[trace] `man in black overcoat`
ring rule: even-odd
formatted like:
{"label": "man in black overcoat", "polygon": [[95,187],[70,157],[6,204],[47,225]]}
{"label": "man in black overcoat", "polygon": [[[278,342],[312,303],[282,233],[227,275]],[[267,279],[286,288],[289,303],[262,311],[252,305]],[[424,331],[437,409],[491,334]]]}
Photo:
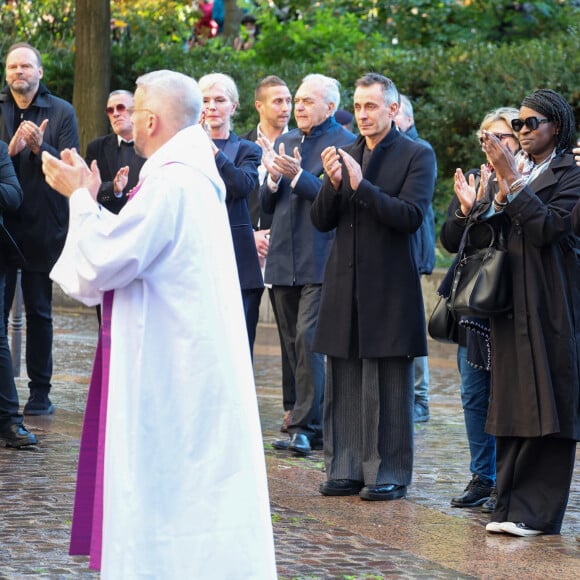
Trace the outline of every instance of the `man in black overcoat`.
{"label": "man in black overcoat", "polygon": [[324,421],[326,480],[320,487],[321,494],[332,496],[359,494],[363,500],[392,500],[405,496],[412,477],[414,388],[412,371],[413,359],[427,354],[424,307],[412,238],[428,210],[434,188],[435,156],[431,149],[400,134],[395,128],[394,119],[399,107],[399,96],[393,81],[381,75],[369,72],[357,81],[354,96],[354,109],[360,135],[354,144],[345,148],[328,147],[322,154],[325,175],[321,189],[312,206],[311,217],[316,228],[323,232],[336,231],[323,282],[321,302],[313,349],[327,355],[327,378],[324,396]]}

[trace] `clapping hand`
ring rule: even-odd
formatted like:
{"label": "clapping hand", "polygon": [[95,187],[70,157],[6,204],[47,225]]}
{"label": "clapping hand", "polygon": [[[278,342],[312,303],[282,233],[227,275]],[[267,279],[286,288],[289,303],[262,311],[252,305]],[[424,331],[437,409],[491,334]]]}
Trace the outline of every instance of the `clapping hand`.
{"label": "clapping hand", "polygon": [[84,160],[78,153],[75,148],[62,150],[61,159],[56,158],[45,150],[42,155],[42,167],[47,183],[54,189],[66,197],[70,197],[76,189],[87,188],[95,201],[101,182],[100,173],[96,161],[93,161],[90,169]]}

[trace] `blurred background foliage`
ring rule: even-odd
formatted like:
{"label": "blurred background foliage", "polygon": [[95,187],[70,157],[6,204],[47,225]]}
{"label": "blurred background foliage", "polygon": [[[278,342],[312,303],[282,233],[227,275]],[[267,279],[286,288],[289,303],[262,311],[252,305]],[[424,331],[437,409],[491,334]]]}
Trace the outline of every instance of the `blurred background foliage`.
{"label": "blurred background foliage", "polygon": [[[259,34],[249,50],[235,51],[231,34],[196,43],[191,31],[201,15],[200,3],[150,0],[115,0],[111,3],[112,89],[133,87],[137,75],[165,67],[198,77],[209,72],[226,72],[237,81],[241,99],[235,123],[236,132],[248,130],[258,121],[253,105],[253,90],[259,79],[271,73],[283,77],[294,91],[305,74],[319,72],[338,78],[342,87],[342,108],[351,108],[354,80],[371,70],[389,76],[414,104],[416,124],[421,136],[434,145],[440,170],[434,204],[440,224],[452,193],[452,176],[456,167],[468,169],[484,162],[475,133],[486,111],[501,106],[518,106],[524,96],[539,87],[549,87],[564,94],[580,120],[580,2],[576,0],[553,0],[518,2],[507,0],[405,0],[387,3],[378,0],[336,1],[286,0],[237,0],[236,18],[250,12],[257,19]],[[12,42],[25,39],[42,51],[46,82],[53,93],[72,101],[74,74],[74,0],[34,1],[6,1],[0,4],[0,48],[3,54]]]}

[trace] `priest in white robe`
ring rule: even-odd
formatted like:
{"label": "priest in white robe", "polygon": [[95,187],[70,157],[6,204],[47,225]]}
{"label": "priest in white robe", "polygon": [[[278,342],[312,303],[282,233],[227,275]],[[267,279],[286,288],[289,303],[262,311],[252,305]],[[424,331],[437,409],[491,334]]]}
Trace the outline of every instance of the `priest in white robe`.
{"label": "priest in white robe", "polygon": [[138,78],[133,113],[135,150],[147,159],[132,197],[117,216],[100,207],[95,200],[100,179],[95,164],[89,170],[75,150],[63,151],[61,160],[43,153],[43,167],[49,185],[70,198],[70,226],[65,248],[51,275],[66,293],[90,306],[103,302],[103,327],[91,384],[83,433],[70,553],[91,553],[91,567],[100,568],[104,579],[169,578],[174,580],[265,579],[277,578],[262,438],[239,285],[225,203],[225,189],[217,170],[208,137],[198,123],[202,98],[194,79],[172,71],[157,71]]}

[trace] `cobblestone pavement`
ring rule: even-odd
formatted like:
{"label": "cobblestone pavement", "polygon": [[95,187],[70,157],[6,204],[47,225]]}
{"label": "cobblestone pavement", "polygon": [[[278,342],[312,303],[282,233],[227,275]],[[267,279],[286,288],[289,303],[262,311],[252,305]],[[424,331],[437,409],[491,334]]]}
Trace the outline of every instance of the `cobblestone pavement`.
{"label": "cobblestone pavement", "polygon": [[[279,578],[283,580],[361,579],[458,579],[469,578],[494,579],[524,578],[534,580],[580,578],[580,475],[575,476],[562,534],[528,539],[486,535],[484,528],[487,518],[476,509],[451,509],[449,498],[462,491],[470,476],[468,469],[469,460],[459,396],[454,347],[430,342],[431,398],[431,421],[416,426],[414,480],[406,499],[392,502],[363,502],[357,497],[331,498],[319,495],[317,486],[325,479],[322,451],[306,459],[271,449],[271,443],[282,435],[278,431],[282,413],[277,335],[272,325],[260,325],[254,363],[268,471]],[[89,570],[87,558],[67,556],[80,432],[97,328],[93,311],[79,310],[58,310],[55,316],[55,370],[52,398],[57,410],[53,417],[28,417],[26,423],[40,437],[39,447],[17,451],[0,447],[0,579],[43,578],[99,578],[97,573]],[[26,378],[17,378],[22,404],[27,398]]]}

